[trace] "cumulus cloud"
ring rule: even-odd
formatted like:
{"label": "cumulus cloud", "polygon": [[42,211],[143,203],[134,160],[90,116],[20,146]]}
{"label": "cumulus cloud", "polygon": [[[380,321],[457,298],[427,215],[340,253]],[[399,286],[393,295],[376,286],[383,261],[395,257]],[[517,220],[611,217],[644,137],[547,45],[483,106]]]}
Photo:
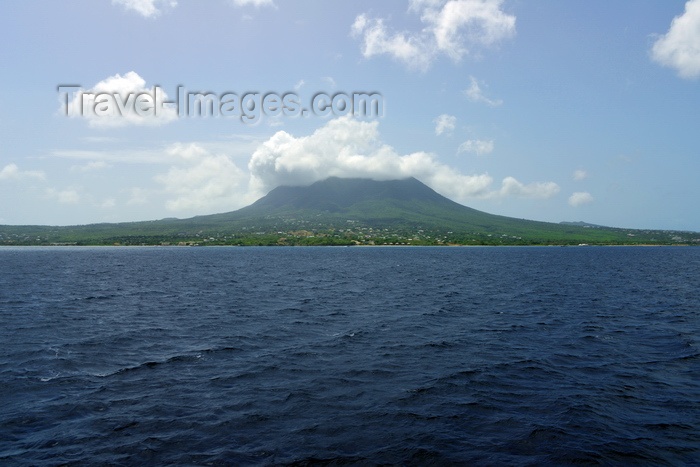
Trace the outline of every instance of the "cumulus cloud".
{"label": "cumulus cloud", "polygon": [[674,18],[667,33],[659,37],[651,48],[651,58],[661,65],[675,69],[682,78],[700,78],[700,0],[689,0],[685,5],[685,12],[681,15]]}
{"label": "cumulus cloud", "polygon": [[364,14],[357,16],[351,28],[351,32],[354,37],[362,37],[362,53],[365,58],[386,54],[404,63],[411,68],[426,70],[432,62],[434,53],[423,38],[413,36],[407,33],[392,33],[386,27],[383,19],[370,19]]}
{"label": "cumulus cloud", "polygon": [[44,172],[40,171],[26,171],[20,170],[16,164],[12,163],[7,165],[0,170],[0,180],[14,180],[31,179],[35,179],[44,180],[45,176]]}
{"label": "cumulus cloud", "polygon": [[493,140],[467,140],[458,147],[458,153],[462,153],[465,152],[469,153],[473,153],[480,156],[490,154],[494,148],[494,144]]}
{"label": "cumulus cloud", "polygon": [[454,129],[456,125],[456,117],[446,114],[442,114],[435,119],[434,122],[436,125],[435,130],[435,134],[439,136],[445,133],[451,133]]}
{"label": "cumulus cloud", "polygon": [[492,196],[505,197],[536,198],[544,199],[552,197],[558,193],[560,189],[556,183],[552,182],[537,182],[529,184],[524,184],[513,177],[508,176],[502,181],[502,185],[499,191],[492,194]]}
{"label": "cumulus cloud", "polygon": [[477,79],[470,75],[470,87],[463,91],[464,95],[472,102],[481,102],[493,107],[499,106],[504,102],[499,99],[491,99],[485,96],[481,88]]}
{"label": "cumulus cloud", "polygon": [[127,10],[133,11],[147,18],[154,18],[160,15],[162,11],[162,8],[173,8],[177,6],[177,0],[112,0],[113,4],[121,5]]}
{"label": "cumulus cloud", "polygon": [[576,207],[593,202],[594,198],[590,193],[586,192],[575,192],[569,197],[568,202],[572,207]]}
{"label": "cumulus cloud", "polygon": [[[162,104],[169,99],[167,95],[160,87],[155,86],[148,88],[144,79],[135,72],[131,71],[123,75],[117,74],[99,82],[87,91],[82,89],[72,93],[72,99],[68,104],[68,115],[75,117],[80,116],[86,118],[90,126],[97,127],[116,127],[128,125],[161,125],[177,119],[177,111],[174,107]],[[62,111],[66,111],[65,106]]]}
{"label": "cumulus cloud", "polygon": [[409,0],[409,11],[418,15],[424,26],[420,31],[397,32],[390,29],[382,18],[371,18],[364,14],[358,15],[351,28],[352,35],[362,39],[361,50],[364,57],[369,58],[380,55],[388,55],[414,69],[426,70],[438,56],[445,55],[456,62],[481,47],[490,46],[515,35],[515,16],[507,14],[501,9],[502,0]]}
{"label": "cumulus cloud", "polygon": [[[223,154],[213,154],[197,144],[173,144],[166,152],[171,158],[173,164],[166,173],[157,175],[155,179],[171,197],[166,203],[166,208],[171,211],[184,211],[193,210],[197,211],[230,210],[244,206],[252,200],[242,197],[242,187],[247,186],[248,176],[231,161],[229,157]],[[132,200],[143,193],[133,192]]]}
{"label": "cumulus cloud", "polygon": [[588,173],[584,170],[580,169],[574,171],[572,178],[576,181],[580,181],[585,179],[588,177]]}
{"label": "cumulus cloud", "polygon": [[433,154],[422,152],[400,155],[390,146],[383,143],[380,138],[377,121],[368,122],[345,118],[332,120],[309,136],[295,137],[281,130],[259,146],[253,154],[248,165],[251,176],[251,189],[263,194],[276,186],[285,185],[305,185],[334,176],[345,178],[358,177],[380,180],[415,177],[445,195],[457,199],[504,197],[549,197],[557,193],[559,188],[554,182],[537,183],[526,185],[511,177],[504,179],[501,189],[492,189],[493,179],[487,174],[463,174],[454,169],[439,162]]}

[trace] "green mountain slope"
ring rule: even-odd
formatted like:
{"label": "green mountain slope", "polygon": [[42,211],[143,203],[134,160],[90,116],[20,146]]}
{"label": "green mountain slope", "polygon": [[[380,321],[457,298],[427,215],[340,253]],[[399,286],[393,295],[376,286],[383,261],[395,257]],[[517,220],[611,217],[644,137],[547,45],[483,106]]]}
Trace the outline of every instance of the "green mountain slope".
{"label": "green mountain slope", "polygon": [[700,234],[684,232],[620,229],[570,223],[557,224],[518,219],[489,214],[456,203],[444,197],[414,178],[387,181],[331,178],[305,187],[279,187],[251,205],[233,212],[182,219],[166,219],[157,221],[61,227],[39,226],[0,226],[0,244],[193,244],[292,245],[339,244],[461,244],[467,245],[500,244],[691,244],[700,242]]}

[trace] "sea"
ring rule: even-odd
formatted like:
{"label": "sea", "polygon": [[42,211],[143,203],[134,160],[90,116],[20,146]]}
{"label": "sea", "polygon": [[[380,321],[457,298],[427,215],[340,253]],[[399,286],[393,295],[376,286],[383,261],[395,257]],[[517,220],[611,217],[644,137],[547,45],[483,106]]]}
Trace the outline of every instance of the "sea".
{"label": "sea", "polygon": [[700,465],[700,247],[399,247],[0,247],[0,466],[107,465],[574,465]]}

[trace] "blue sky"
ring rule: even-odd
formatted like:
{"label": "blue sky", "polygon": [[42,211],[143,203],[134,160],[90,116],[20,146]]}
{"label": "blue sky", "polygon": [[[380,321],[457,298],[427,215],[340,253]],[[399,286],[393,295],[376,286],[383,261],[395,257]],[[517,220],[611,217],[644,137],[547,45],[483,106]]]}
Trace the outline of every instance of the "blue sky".
{"label": "blue sky", "polygon": [[[59,225],[156,219],[231,211],[243,207],[279,184],[305,184],[331,176],[359,176],[386,179],[414,176],[454,201],[491,213],[553,222],[578,220],[620,227],[699,230],[700,168],[700,1],[418,0],[355,1],[267,0],[76,0],[61,2],[28,0],[0,5],[0,61],[3,65],[0,116],[0,223]],[[263,116],[254,124],[226,116],[177,117],[174,110],[157,116],[128,114],[123,116],[65,115],[64,98],[57,85],[80,84],[80,92],[138,93],[158,90],[173,99],[180,85],[191,92],[296,94],[304,107],[316,93],[377,92],[383,97],[383,115],[356,118],[312,115]]]}

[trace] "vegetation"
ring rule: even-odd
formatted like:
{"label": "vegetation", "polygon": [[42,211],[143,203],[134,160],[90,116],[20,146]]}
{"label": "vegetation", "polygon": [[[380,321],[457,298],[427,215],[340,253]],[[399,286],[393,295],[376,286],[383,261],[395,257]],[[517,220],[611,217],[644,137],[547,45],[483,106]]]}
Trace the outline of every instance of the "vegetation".
{"label": "vegetation", "polygon": [[234,212],[183,219],[166,219],[155,221],[58,227],[52,226],[0,226],[0,245],[303,245],[639,245],[700,244],[700,233],[657,230],[642,230],[611,228],[580,223],[547,223],[492,215],[460,205],[438,194],[415,179],[379,182],[362,179],[342,179],[332,178],[306,187],[279,187],[252,205]]}

